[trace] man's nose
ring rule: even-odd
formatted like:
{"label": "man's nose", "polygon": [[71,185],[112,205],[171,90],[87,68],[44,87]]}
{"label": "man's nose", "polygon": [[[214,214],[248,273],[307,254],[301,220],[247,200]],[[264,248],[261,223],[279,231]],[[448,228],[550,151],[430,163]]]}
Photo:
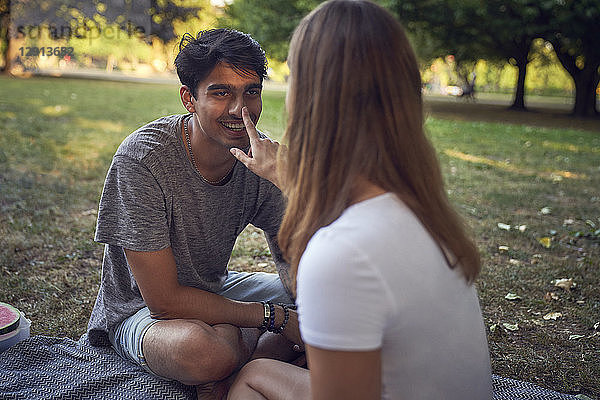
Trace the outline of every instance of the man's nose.
{"label": "man's nose", "polygon": [[242,118],[242,109],[246,104],[245,105],[245,100],[243,95],[237,95],[239,96],[234,96],[231,100],[229,104],[229,113],[230,115],[240,119]]}

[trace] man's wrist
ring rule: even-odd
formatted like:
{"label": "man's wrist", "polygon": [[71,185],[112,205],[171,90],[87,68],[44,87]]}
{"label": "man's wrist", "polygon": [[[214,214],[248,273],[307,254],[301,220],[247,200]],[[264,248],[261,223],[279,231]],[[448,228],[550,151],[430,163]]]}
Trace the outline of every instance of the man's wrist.
{"label": "man's wrist", "polygon": [[263,314],[262,322],[259,328],[259,329],[264,330],[268,330],[269,326],[272,316],[271,310],[272,306],[270,302],[261,302]]}

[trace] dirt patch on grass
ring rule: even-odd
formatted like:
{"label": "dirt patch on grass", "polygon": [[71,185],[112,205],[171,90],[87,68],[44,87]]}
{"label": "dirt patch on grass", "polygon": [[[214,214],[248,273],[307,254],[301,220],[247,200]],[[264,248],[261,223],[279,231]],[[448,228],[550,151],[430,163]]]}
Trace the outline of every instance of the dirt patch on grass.
{"label": "dirt patch on grass", "polygon": [[535,103],[526,111],[511,110],[506,104],[491,104],[482,100],[473,102],[457,98],[426,97],[425,102],[426,113],[437,118],[465,121],[480,121],[544,127],[584,130],[600,134],[600,116],[587,118],[576,118],[570,115],[569,107],[560,105]]}

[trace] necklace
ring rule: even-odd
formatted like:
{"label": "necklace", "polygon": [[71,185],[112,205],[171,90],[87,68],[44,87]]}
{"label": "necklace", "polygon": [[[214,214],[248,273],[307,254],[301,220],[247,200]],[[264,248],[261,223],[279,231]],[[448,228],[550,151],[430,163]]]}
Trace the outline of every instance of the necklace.
{"label": "necklace", "polygon": [[191,144],[190,136],[188,130],[188,121],[189,117],[184,120],[184,133],[186,141],[187,146],[193,166],[195,170],[204,182],[213,185],[217,185],[221,183],[229,176],[238,161],[236,159],[231,167],[223,177],[215,181],[211,181],[204,177],[197,166]]}

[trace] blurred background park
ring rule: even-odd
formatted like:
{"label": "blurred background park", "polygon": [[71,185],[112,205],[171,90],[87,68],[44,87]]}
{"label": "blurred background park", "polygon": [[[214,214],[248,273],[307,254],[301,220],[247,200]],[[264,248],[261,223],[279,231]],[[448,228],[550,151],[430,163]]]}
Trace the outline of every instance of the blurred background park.
{"label": "blurred background park", "polygon": [[[577,116],[597,115],[596,101],[598,92],[600,57],[599,39],[600,35],[600,12],[597,0],[543,0],[479,1],[475,0],[421,1],[380,0],[379,2],[397,16],[408,30],[422,65],[424,87],[428,93],[446,95],[468,95],[474,85],[478,92],[511,93],[513,107],[524,109],[526,95],[562,96]],[[13,74],[64,73],[84,70],[128,75],[173,77],[178,41],[182,34],[218,26],[235,28],[252,34],[266,50],[270,63],[269,78],[277,82],[285,82],[288,73],[285,63],[288,39],[299,19],[318,4],[318,0],[137,0],[97,0],[82,2],[71,0],[0,0],[2,27],[0,33],[2,57],[0,68]]]}
{"label": "blurred background park", "polygon": [[[483,257],[483,271],[477,285],[487,330],[494,373],[561,391],[600,399],[600,139],[599,97],[600,65],[600,3],[596,0],[405,0],[379,0],[404,24],[420,61],[427,116],[426,128],[440,158],[450,198],[469,224]],[[269,78],[265,83],[260,129],[279,139],[285,130],[286,55],[289,36],[300,19],[320,2],[313,0],[236,0],[232,1],[184,0],[0,0],[0,243],[0,300],[14,305],[31,318],[33,335],[67,336],[76,339],[84,333],[98,287],[103,247],[93,241],[98,202],[106,172],[119,142],[139,126],[167,114],[182,113],[173,63],[182,33],[227,26],[249,33],[261,43],[269,60]],[[250,226],[240,236],[229,263],[231,269],[275,271],[262,233]]]}

